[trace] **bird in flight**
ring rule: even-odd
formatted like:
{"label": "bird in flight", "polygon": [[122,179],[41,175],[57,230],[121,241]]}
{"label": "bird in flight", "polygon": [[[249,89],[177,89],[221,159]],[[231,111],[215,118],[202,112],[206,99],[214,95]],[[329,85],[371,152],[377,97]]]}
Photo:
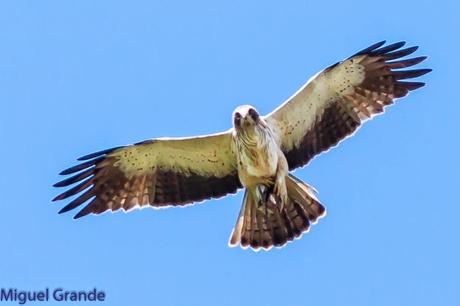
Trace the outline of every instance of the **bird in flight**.
{"label": "bird in flight", "polygon": [[54,198],[53,202],[77,195],[59,213],[82,207],[73,218],[79,218],[87,215],[120,210],[129,211],[135,208],[151,207],[158,208],[187,205],[213,198],[218,198],[245,188],[242,206],[229,240],[229,245],[257,250],[283,246],[288,242],[298,238],[325,214],[325,208],[319,201],[313,188],[292,175],[290,171],[305,165],[314,157],[336,145],[343,139],[351,135],[367,120],[380,113],[397,98],[407,95],[409,91],[422,87],[425,83],[408,80],[428,73],[432,69],[399,69],[413,66],[425,60],[425,56],[409,58],[404,58],[416,51],[417,47],[403,48],[404,42],[387,45],[382,41],[356,53],[350,57],[327,68],[314,76],[292,96],[275,110],[264,116],[260,115],[254,107],[247,105],[237,107],[233,113],[233,127],[224,132],[209,135],[183,138],[159,138],[101,151],[78,158],[82,163],[62,171],[61,175],[73,175],[55,184],[54,187],[69,187],[66,191]]}

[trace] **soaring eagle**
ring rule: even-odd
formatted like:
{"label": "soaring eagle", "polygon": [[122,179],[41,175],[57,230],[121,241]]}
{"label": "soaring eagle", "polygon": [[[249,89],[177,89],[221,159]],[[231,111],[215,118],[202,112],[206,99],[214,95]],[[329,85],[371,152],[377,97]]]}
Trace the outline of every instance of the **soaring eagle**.
{"label": "soaring eagle", "polygon": [[410,91],[422,87],[425,83],[401,80],[414,78],[429,73],[430,69],[399,70],[422,62],[426,56],[402,59],[415,51],[417,47],[403,48],[405,41],[387,45],[383,40],[327,68],[314,76],[289,99],[268,115],[261,116],[254,107],[247,105],[237,107],[233,114],[233,127],[225,132],[210,135],[182,138],[160,138],[105,150],[78,158],[82,163],[62,171],[61,175],[75,174],[55,184],[55,188],[77,184],[52,200],[62,200],[80,194],[58,212],[63,213],[78,207],[83,207],[73,218],[110,211],[125,210],[148,206],[156,208],[186,205],[212,198],[218,198],[245,188],[243,203],[229,241],[230,246],[240,245],[244,248],[269,249],[273,246],[280,247],[309,230],[309,226],[325,215],[325,208],[318,200],[313,188],[292,175],[290,171],[307,164],[312,158],[336,145],[343,139],[353,134],[363,122],[384,111],[384,107],[393,103],[394,99],[405,96]]}

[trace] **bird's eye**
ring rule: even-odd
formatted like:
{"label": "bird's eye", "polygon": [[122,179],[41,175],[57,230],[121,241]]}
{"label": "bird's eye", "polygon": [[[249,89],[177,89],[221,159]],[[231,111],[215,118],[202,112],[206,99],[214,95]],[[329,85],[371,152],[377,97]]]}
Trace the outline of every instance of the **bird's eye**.
{"label": "bird's eye", "polygon": [[252,108],[248,110],[248,113],[254,121],[255,120],[259,117],[259,115],[255,109]]}
{"label": "bird's eye", "polygon": [[235,112],[234,117],[234,124],[235,126],[239,126],[241,121],[241,117],[242,117],[240,113],[239,112]]}

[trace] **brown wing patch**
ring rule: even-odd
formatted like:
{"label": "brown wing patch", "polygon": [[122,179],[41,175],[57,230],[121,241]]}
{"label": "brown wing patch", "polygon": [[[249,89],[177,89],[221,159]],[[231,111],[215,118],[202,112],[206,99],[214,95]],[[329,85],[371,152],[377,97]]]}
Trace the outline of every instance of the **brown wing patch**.
{"label": "brown wing patch", "polygon": [[[410,54],[417,50],[417,47],[401,49],[405,42],[401,42],[382,47],[385,42],[380,42],[359,52],[350,58],[359,60],[358,64],[363,66],[365,75],[363,82],[354,87],[353,94],[339,95],[318,114],[313,125],[293,148],[284,152],[291,170],[306,164],[316,155],[334,146],[341,140],[350,135],[366,120],[375,115],[383,112],[385,106],[392,104],[394,99],[405,96],[410,91],[425,86],[420,82],[402,81],[400,80],[413,78],[423,75],[431,71],[431,69],[395,70],[415,65],[426,59],[424,56],[401,60],[401,58]],[[325,73],[331,72],[340,62],[325,70]]]}
{"label": "brown wing patch", "polygon": [[236,171],[222,177],[200,175],[192,172],[185,174],[178,170],[157,168],[148,172],[142,171],[129,177],[116,166],[117,159],[109,154],[121,148],[115,148],[84,156],[78,160],[89,160],[61,172],[64,175],[79,172],[73,176],[55,184],[54,187],[66,187],[73,184],[79,183],[53,199],[53,201],[61,200],[80,194],[67,205],[58,213],[63,213],[85,204],[83,209],[73,218],[79,218],[91,213],[99,214],[108,210],[115,211],[121,209],[127,211],[137,206],[141,207],[149,205],[153,207],[180,206],[207,199],[221,197],[229,193],[235,193],[241,186]]}
{"label": "brown wing patch", "polygon": [[320,152],[321,152],[335,145],[343,138],[353,133],[360,124],[360,122],[357,116],[349,116],[343,103],[335,103],[326,108],[322,116],[316,123],[314,128],[310,129],[303,138],[298,147],[295,147],[291,150],[284,153],[288,162],[290,170],[294,169],[305,164]]}

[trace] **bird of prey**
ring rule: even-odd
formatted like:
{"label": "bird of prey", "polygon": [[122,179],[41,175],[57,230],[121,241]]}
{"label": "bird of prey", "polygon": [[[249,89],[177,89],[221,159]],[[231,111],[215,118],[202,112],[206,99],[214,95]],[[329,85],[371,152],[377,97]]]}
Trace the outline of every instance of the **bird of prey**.
{"label": "bird of prey", "polygon": [[335,146],[343,139],[351,135],[367,120],[380,113],[395,100],[424,85],[424,83],[404,80],[424,75],[432,69],[399,70],[422,62],[426,56],[403,59],[418,47],[403,48],[404,41],[388,45],[383,40],[318,73],[274,111],[264,116],[260,115],[253,106],[247,105],[237,107],[232,115],[233,127],[224,132],[210,135],[182,138],[160,138],[105,150],[78,158],[82,163],[62,171],[61,175],[75,174],[55,184],[56,188],[75,185],[53,200],[62,200],[78,194],[59,213],[83,207],[74,218],[111,211],[148,207],[159,208],[187,205],[212,198],[218,198],[245,188],[242,206],[229,240],[229,246],[250,247],[255,250],[282,246],[300,236],[325,213],[325,208],[318,200],[313,188],[292,175],[290,171],[305,165],[315,156]]}

